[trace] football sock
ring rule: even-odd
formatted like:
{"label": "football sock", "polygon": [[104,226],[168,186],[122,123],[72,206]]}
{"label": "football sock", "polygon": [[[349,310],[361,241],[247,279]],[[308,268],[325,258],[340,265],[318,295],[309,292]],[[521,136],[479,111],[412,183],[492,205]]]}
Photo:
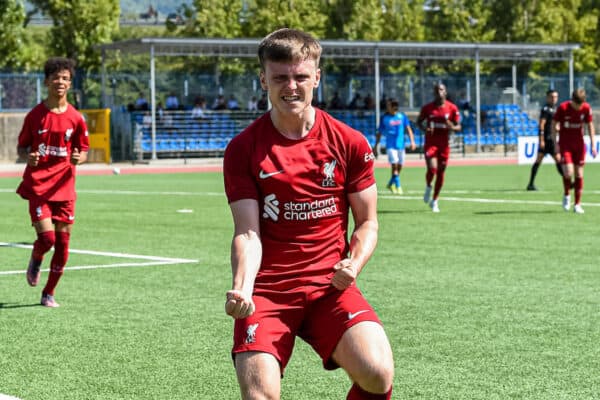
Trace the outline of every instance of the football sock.
{"label": "football sock", "polygon": [[399,175],[394,175],[394,184],[398,187],[402,186],[401,185]]}
{"label": "football sock", "polygon": [[571,179],[563,176],[564,195],[566,196],[570,194],[569,193],[571,186]]}
{"label": "football sock", "polygon": [[556,168],[560,176],[563,176],[563,170],[561,164],[555,163]]}
{"label": "football sock", "polygon": [[582,194],[583,184],[583,177],[581,178],[575,178],[574,185],[575,197],[574,204],[580,204]]}
{"label": "football sock", "polygon": [[386,393],[382,394],[378,394],[372,393],[365,391],[356,384],[354,384],[351,389],[347,396],[347,400],[387,400],[391,399],[392,392],[392,388]]}
{"label": "football sock", "polygon": [[49,251],[55,243],[55,231],[45,231],[37,234],[38,238],[34,243],[31,257],[35,261],[42,261],[45,253]]}
{"label": "football sock", "polygon": [[536,175],[538,171],[539,167],[540,164],[536,162],[532,165],[530,177],[529,185],[533,185]]}
{"label": "football sock", "polygon": [[433,178],[437,173],[437,168],[428,168],[426,174],[426,182],[427,186],[431,186],[431,181],[432,183]]}
{"label": "football sock", "polygon": [[439,196],[439,194],[443,185],[445,177],[445,170],[441,169],[437,172],[437,173],[435,185],[434,189],[433,200],[437,200]]}
{"label": "football sock", "polygon": [[55,250],[51,261],[51,265],[47,283],[43,291],[44,294],[54,295],[54,291],[63,273],[68,257],[70,233],[66,232],[57,232],[56,235]]}

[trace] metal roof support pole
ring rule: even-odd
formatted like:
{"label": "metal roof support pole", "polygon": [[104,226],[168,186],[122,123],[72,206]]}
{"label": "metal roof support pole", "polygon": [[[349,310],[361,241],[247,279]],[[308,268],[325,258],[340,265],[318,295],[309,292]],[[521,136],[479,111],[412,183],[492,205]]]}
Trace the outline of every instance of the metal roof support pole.
{"label": "metal roof support pole", "polygon": [[481,112],[480,79],[480,57],[479,50],[478,47],[475,51],[475,68],[476,88],[475,92],[476,100],[476,129],[477,141],[476,152],[479,153],[481,152]]}
{"label": "metal roof support pole", "polygon": [[375,122],[376,124],[374,128],[376,130],[378,129],[380,118],[380,71],[379,52],[379,48],[376,46],[374,50],[374,58],[375,66],[374,64],[375,74]]}
{"label": "metal roof support pole", "polygon": [[106,91],[106,64],[105,66],[106,58],[106,50],[103,48],[101,52],[101,91],[102,105],[103,109],[108,107],[108,103]]}
{"label": "metal roof support pole", "polygon": [[573,93],[574,89],[574,63],[573,52],[572,49],[569,53],[569,96]]}
{"label": "metal roof support pole", "polygon": [[421,98],[421,102],[420,107],[421,107],[426,104],[425,101],[425,93],[424,78],[425,80],[424,73],[424,60],[422,59],[418,61],[419,66],[420,80]]}
{"label": "metal roof support pole", "polygon": [[[513,90],[512,97],[512,102],[513,104],[517,104],[517,67],[515,63],[513,61],[512,68],[512,92]],[[526,93],[521,94],[524,96],[525,94]]]}
{"label": "metal roof support pole", "polygon": [[151,113],[152,117],[151,130],[151,147],[152,151],[151,160],[157,160],[156,147],[156,97],[155,74],[155,51],[153,43],[150,48],[150,83],[151,95],[150,93],[151,101]]}

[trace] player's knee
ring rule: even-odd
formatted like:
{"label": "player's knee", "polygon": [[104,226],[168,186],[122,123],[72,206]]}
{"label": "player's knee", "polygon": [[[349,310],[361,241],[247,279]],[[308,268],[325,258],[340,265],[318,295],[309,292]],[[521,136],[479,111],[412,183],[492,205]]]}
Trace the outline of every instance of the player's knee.
{"label": "player's knee", "polygon": [[379,360],[379,362],[370,366],[357,380],[358,385],[364,390],[373,393],[385,393],[389,391],[392,386],[394,377],[394,368],[392,359],[386,360],[385,357]]}
{"label": "player's knee", "polygon": [[47,231],[38,234],[38,240],[40,248],[44,253],[48,251],[54,246],[56,239],[55,232],[53,231]]}

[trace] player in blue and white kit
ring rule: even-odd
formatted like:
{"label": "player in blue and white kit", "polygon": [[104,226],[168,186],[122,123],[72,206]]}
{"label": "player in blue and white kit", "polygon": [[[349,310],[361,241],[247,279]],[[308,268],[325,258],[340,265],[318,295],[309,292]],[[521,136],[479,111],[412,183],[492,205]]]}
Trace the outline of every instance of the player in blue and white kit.
{"label": "player in blue and white kit", "polygon": [[376,137],[376,142],[375,146],[376,152],[382,135],[384,135],[386,140],[386,150],[391,167],[391,177],[386,187],[391,190],[393,194],[402,194],[400,178],[400,173],[405,156],[405,132],[408,133],[411,150],[415,150],[416,147],[413,134],[408,117],[404,114],[398,111],[399,107],[399,102],[395,99],[390,99],[387,103],[386,113],[382,116]]}

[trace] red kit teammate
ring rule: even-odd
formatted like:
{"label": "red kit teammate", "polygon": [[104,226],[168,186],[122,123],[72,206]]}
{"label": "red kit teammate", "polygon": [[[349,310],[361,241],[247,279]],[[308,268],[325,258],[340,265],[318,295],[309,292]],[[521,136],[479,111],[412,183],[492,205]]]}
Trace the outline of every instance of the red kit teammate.
{"label": "red kit teammate", "polygon": [[[260,83],[267,92],[273,107],[232,140],[225,152],[224,165],[225,188],[234,222],[231,258],[233,281],[225,303],[226,312],[235,319],[233,354],[237,376],[243,399],[279,399],[282,376],[297,337],[309,343],[321,358],[326,369],[343,368],[354,382],[346,399],[390,399],[393,379],[393,359],[390,344],[377,315],[356,286],[356,279],[375,249],[378,233],[377,208],[377,191],[373,173],[374,155],[364,136],[311,105],[314,90],[319,86],[321,45],[311,36],[299,30],[282,29],[269,34],[259,45]],[[349,243],[347,237],[350,209],[355,226]]]}
{"label": "red kit teammate", "polygon": [[[427,168],[426,177],[426,186],[423,199],[426,204],[428,202],[433,212],[439,212],[438,199],[440,192],[444,182],[445,172],[450,153],[449,140],[449,135],[451,131],[461,131],[460,116],[459,111],[456,105],[447,100],[447,93],[445,85],[440,82],[434,85],[434,101],[423,106],[418,117],[417,123],[420,128],[425,134],[425,140],[424,151]],[[435,184],[433,192],[433,198],[431,198],[432,187],[431,185],[435,175]]]}
{"label": "red kit teammate", "polygon": [[18,139],[17,151],[20,159],[27,161],[22,182],[16,192],[29,202],[29,208],[32,224],[37,234],[27,271],[27,281],[32,286],[36,286],[40,278],[40,268],[44,255],[54,246],[47,283],[42,292],[41,304],[48,307],[59,307],[54,298],[54,290],[62,274],[68,258],[70,233],[75,216],[75,166],[86,161],[89,144],[87,126],[82,116],[67,100],[67,95],[74,73],[74,62],[66,58],[50,58],[44,66],[45,82],[48,92],[47,98],[28,113]]}
{"label": "red kit teammate", "polygon": [[586,101],[586,91],[580,87],[573,92],[571,100],[561,103],[554,114],[554,121],[558,124],[554,124],[554,140],[558,134],[558,148],[560,152],[563,168],[563,182],[564,188],[563,207],[566,212],[570,209],[570,189],[573,185],[575,194],[574,207],[574,212],[580,214],[585,213],[580,203],[583,189],[583,175],[586,150],[584,142],[584,128],[587,124],[590,140],[592,157],[596,157],[597,153],[595,142],[595,132],[592,120],[592,111],[590,106]]}

